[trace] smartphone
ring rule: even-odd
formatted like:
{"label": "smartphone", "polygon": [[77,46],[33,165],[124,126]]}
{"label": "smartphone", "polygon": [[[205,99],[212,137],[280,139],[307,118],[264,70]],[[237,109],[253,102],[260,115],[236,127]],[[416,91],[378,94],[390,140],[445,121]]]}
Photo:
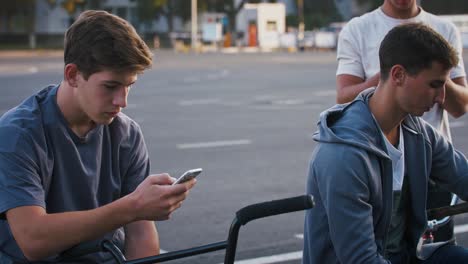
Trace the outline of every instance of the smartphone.
{"label": "smartphone", "polygon": [[172,185],[173,185],[185,182],[190,180],[196,177],[197,176],[202,172],[202,168],[198,168],[196,169],[192,169],[187,171],[176,180]]}

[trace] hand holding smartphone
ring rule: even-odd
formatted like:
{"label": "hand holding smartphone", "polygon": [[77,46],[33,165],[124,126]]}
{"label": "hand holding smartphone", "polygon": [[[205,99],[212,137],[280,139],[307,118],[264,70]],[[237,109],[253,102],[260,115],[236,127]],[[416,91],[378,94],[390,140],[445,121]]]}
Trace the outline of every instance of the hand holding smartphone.
{"label": "hand holding smartphone", "polygon": [[179,184],[179,183],[183,183],[192,179],[199,175],[202,171],[202,168],[198,168],[196,169],[192,169],[187,171],[178,178],[172,185]]}

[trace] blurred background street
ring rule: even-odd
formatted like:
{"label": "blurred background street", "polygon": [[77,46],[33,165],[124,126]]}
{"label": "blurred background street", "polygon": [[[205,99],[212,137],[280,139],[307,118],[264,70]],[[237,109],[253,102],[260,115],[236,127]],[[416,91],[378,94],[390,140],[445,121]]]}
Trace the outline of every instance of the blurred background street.
{"label": "blurred background street", "polygon": [[[226,54],[220,53],[182,54],[164,50],[155,52],[154,67],[141,76],[130,92],[129,106],[123,111],[141,124],[151,157],[153,173],[168,172],[176,178],[186,170],[199,167],[204,169],[188,199],[169,221],[158,222],[162,249],[172,251],[224,240],[235,212],[242,207],[253,203],[304,194],[308,161],[315,144],[311,138],[319,113],[335,103],[335,76],[336,64],[334,52],[272,53],[248,53]],[[241,228],[237,258],[241,264],[262,263],[300,263],[304,213],[300,212],[255,221]],[[51,83],[61,82],[63,64],[60,51],[36,53],[0,53],[0,80],[1,84],[0,115],[29,95]],[[452,131],[455,145],[468,155],[468,116],[451,122]],[[222,263],[224,252],[219,251],[170,263]],[[468,247],[467,217],[458,217],[456,230],[459,243]]]}
{"label": "blurred background street", "polygon": [[[315,145],[312,138],[320,112],[335,104],[336,47],[338,34],[347,21],[381,5],[384,0],[272,0],[44,0],[3,1],[0,11],[0,115],[33,93],[52,83],[60,83],[63,75],[63,34],[84,9],[103,9],[129,21],[150,47],[155,50],[154,67],[143,74],[131,90],[128,105],[124,112],[138,122],[142,127],[150,154],[153,173],[169,172],[175,178],[188,169],[201,167],[205,170],[198,178],[198,183],[183,206],[173,216],[171,220],[157,223],[162,249],[168,252],[225,240],[235,212],[243,207],[254,203],[304,194],[309,157]],[[301,263],[304,213],[299,212],[255,221],[241,228],[237,256],[238,264]],[[424,0],[418,1],[426,11],[443,16],[454,23],[460,32],[464,53],[465,69],[468,61],[468,5],[462,0]],[[468,154],[468,115],[450,121],[454,143],[464,154]],[[223,263],[224,251],[220,251],[170,262],[192,264]],[[455,230],[459,244],[468,246],[468,215],[457,217]]]}

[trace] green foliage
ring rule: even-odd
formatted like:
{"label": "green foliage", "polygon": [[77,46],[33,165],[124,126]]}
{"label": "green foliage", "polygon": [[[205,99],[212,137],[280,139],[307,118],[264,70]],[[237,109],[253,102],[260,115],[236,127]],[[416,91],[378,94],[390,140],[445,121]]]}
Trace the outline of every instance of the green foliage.
{"label": "green foliage", "polygon": [[436,14],[464,14],[468,13],[468,5],[466,4],[466,0],[443,0],[445,1],[437,0],[421,0],[421,6],[427,11]]}
{"label": "green foliage", "polygon": [[150,23],[162,13],[163,11],[164,6],[167,4],[167,0],[138,0],[137,5],[137,14],[141,22]]}
{"label": "green foliage", "polygon": [[21,18],[22,29],[29,32],[33,32],[35,27],[35,6],[36,0],[17,0],[15,1],[3,1],[0,10],[0,16],[3,16],[5,20],[5,24],[8,32],[16,16]]}
{"label": "green foliage", "polygon": [[342,19],[338,12],[334,3],[334,1],[312,0],[304,0],[304,22],[306,30],[310,30],[322,27],[327,25],[332,22],[341,21]]}
{"label": "green foliage", "polygon": [[357,3],[362,6],[365,5],[369,5],[369,10],[372,10],[382,5],[384,1],[385,0],[356,0]]}
{"label": "green foliage", "polygon": [[299,24],[299,19],[297,15],[293,14],[290,14],[286,16],[286,26],[289,27],[293,27],[297,28]]}

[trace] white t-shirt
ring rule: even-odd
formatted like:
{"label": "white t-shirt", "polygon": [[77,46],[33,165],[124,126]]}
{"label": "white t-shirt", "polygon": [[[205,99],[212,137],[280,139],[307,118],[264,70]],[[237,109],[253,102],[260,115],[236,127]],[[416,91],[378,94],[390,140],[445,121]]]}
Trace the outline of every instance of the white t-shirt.
{"label": "white t-shirt", "polygon": [[385,136],[382,131],[381,131],[384,138],[389,155],[392,161],[393,179],[393,191],[401,191],[403,183],[404,177],[405,166],[404,143],[403,131],[400,124],[399,133],[399,141],[397,146],[392,145]]}
{"label": "white t-shirt", "polygon": [[[415,17],[408,19],[397,19],[387,16],[379,7],[376,10],[350,20],[340,33],[338,41],[337,54],[338,66],[336,75],[347,74],[359,77],[365,79],[372,77],[380,71],[379,56],[378,56],[380,44],[387,33],[394,27],[400,24],[410,22],[422,22],[431,27],[444,37],[458,52],[459,64],[453,69],[450,74],[451,79],[465,76],[465,72],[462,55],[462,47],[460,35],[454,24],[448,21],[420,9],[420,13]],[[447,112],[440,105],[435,105],[430,111],[424,114],[423,118],[442,133],[447,139],[451,141]]]}

